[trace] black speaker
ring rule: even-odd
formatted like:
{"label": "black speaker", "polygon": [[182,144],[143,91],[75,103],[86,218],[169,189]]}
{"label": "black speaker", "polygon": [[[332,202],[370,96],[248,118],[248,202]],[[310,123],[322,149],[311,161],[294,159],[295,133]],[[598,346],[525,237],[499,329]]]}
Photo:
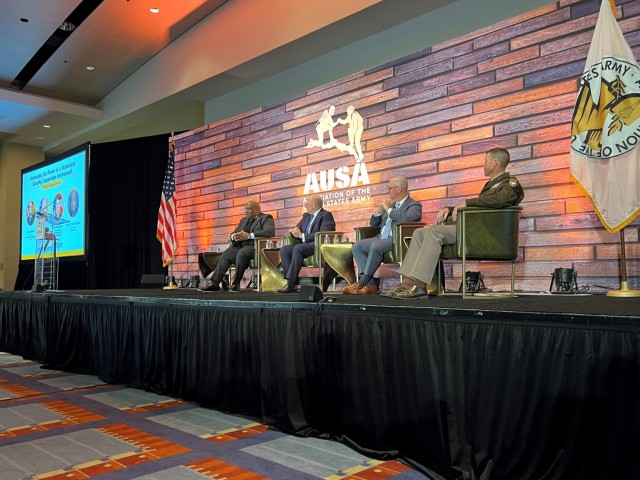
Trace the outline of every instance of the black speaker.
{"label": "black speaker", "polygon": [[141,280],[141,288],[154,288],[163,287],[165,284],[165,274],[143,274]]}
{"label": "black speaker", "polygon": [[300,301],[315,302],[319,301],[323,298],[323,294],[321,290],[317,286],[309,285],[303,285],[300,287],[298,299]]}

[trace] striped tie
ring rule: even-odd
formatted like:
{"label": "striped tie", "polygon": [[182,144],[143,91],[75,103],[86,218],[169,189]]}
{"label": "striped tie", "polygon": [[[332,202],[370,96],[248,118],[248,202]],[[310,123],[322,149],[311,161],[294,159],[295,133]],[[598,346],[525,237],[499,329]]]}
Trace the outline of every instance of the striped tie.
{"label": "striped tie", "polygon": [[305,232],[307,234],[311,232],[312,223],[313,223],[315,216],[315,214],[312,214],[310,219],[307,225]]}
{"label": "striped tie", "polygon": [[[381,232],[380,237],[381,239],[385,239],[389,237],[391,232],[391,229],[392,221],[389,215],[385,224]],[[398,203],[396,202],[393,207],[394,210],[398,208]]]}

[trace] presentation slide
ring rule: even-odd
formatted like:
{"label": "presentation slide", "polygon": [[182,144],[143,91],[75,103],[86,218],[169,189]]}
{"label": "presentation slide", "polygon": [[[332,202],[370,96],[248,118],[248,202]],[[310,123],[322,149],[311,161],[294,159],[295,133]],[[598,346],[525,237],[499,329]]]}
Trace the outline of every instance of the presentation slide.
{"label": "presentation slide", "polygon": [[84,257],[86,253],[86,184],[90,145],[86,144],[53,159],[23,170],[22,177],[21,255],[20,260],[32,260],[41,255],[52,256],[54,249],[57,257]]}

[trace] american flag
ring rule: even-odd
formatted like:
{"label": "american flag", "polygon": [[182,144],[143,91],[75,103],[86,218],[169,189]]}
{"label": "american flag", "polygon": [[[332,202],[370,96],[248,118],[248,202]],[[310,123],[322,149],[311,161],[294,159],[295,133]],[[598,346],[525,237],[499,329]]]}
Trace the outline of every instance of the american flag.
{"label": "american flag", "polygon": [[176,237],[175,230],[176,212],[174,196],[175,190],[174,163],[174,142],[172,137],[169,146],[169,152],[166,172],[165,174],[158,215],[157,230],[156,236],[162,245],[162,260],[165,267],[171,263],[174,259],[176,247]]}

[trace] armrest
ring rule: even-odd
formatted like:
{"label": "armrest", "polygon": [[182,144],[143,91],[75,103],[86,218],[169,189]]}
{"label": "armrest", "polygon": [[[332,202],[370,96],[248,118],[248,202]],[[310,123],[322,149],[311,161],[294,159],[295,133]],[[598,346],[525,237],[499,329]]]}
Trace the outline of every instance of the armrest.
{"label": "armrest", "polygon": [[356,233],[356,242],[363,239],[370,238],[374,237],[380,233],[381,229],[380,227],[362,226],[364,227],[355,227],[354,229]]}
{"label": "armrest", "polygon": [[408,246],[405,242],[405,238],[413,235],[414,231],[426,225],[422,222],[397,222],[392,226],[393,246],[393,261],[396,263],[402,263],[407,250]]}
{"label": "armrest", "polygon": [[286,245],[295,245],[301,243],[301,239],[298,238],[293,236],[292,234],[288,234],[283,240],[283,244]]}

